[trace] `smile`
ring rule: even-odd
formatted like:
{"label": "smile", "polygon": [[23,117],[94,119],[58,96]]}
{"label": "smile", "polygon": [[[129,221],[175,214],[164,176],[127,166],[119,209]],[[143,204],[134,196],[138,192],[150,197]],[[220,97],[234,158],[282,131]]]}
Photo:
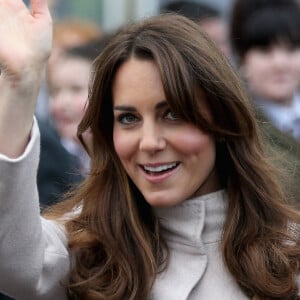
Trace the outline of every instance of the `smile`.
{"label": "smile", "polygon": [[172,162],[174,163],[161,164],[141,165],[142,168],[147,174],[152,175],[160,175],[166,173],[175,169],[179,164],[179,162]]}

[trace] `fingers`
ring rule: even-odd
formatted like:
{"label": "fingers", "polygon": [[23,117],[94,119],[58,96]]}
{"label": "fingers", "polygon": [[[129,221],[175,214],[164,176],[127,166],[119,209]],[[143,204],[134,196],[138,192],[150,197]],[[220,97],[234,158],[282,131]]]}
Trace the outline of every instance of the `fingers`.
{"label": "fingers", "polygon": [[47,2],[47,0],[30,0],[32,15],[35,16],[40,15],[44,15],[49,14],[49,10]]}
{"label": "fingers", "polygon": [[52,22],[47,3],[47,0],[30,0],[31,10],[30,12],[22,0],[0,0],[0,50],[0,66],[2,73],[1,77],[5,75],[7,79],[14,80],[20,76],[26,78],[25,73],[29,71],[33,72],[42,68],[43,70],[47,59],[51,50],[52,34]]}

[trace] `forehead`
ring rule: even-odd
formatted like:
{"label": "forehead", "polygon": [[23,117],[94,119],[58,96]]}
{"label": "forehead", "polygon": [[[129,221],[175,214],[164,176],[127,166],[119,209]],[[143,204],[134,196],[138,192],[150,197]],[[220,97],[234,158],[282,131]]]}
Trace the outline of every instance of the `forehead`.
{"label": "forehead", "polygon": [[156,64],[153,60],[149,59],[142,59],[133,57],[128,60],[122,63],[116,72],[115,78],[114,79],[114,83],[118,81],[120,82],[123,80],[125,80],[130,82],[135,79],[138,80],[145,77],[146,78],[150,79],[149,77],[153,77],[152,79],[159,79],[160,81],[160,75],[159,70]]}
{"label": "forehead", "polygon": [[71,74],[75,75],[79,77],[85,76],[89,76],[90,71],[91,69],[91,65],[92,63],[88,60],[80,57],[72,56],[63,56],[60,58],[54,63],[48,73],[48,77],[52,80],[55,80],[55,78],[58,73],[67,72]]}
{"label": "forehead", "polygon": [[83,57],[78,56],[74,55],[62,55],[58,58],[57,63],[55,63],[55,66],[58,67],[63,65],[78,64],[90,66],[92,63],[93,62]]}
{"label": "forehead", "polygon": [[144,60],[133,58],[123,63],[117,71],[114,79],[112,89],[113,101],[114,105],[118,104],[139,104],[141,101],[145,105],[150,102],[155,101],[160,101],[165,99],[165,95],[161,79],[160,73],[158,68],[154,62],[150,60]]}

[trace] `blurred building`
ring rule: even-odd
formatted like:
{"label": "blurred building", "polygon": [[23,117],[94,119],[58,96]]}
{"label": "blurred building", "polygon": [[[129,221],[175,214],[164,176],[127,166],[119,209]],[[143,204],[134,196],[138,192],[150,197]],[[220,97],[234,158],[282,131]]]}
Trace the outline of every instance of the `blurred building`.
{"label": "blurred building", "polygon": [[160,0],[85,0],[47,0],[50,2],[52,13],[54,19],[71,18],[75,18],[77,17],[94,21],[101,25],[104,30],[110,31],[116,29],[120,26],[130,21],[157,14],[159,12]]}
{"label": "blurred building", "polygon": [[[75,18],[77,17],[94,21],[101,25],[104,30],[111,31],[128,22],[150,16],[159,13],[161,6],[175,0],[48,0],[51,8],[53,17],[54,19],[71,18]],[[229,13],[232,0],[192,0],[190,1],[206,3],[211,5],[215,5],[220,11],[224,12],[224,16]],[[28,4],[29,0],[23,0]]]}
{"label": "blurred building", "polygon": [[[189,0],[192,2],[196,2],[208,4],[210,6],[215,6],[219,11],[223,12],[224,16],[228,15],[230,12],[232,0]],[[160,0],[160,3],[163,5],[174,1],[176,0]]]}

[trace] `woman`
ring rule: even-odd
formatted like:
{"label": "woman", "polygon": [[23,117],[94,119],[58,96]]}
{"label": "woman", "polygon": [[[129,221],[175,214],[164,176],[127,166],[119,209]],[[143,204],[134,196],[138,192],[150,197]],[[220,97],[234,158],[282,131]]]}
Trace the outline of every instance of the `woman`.
{"label": "woman", "polygon": [[[35,190],[35,169],[37,164],[38,132],[36,124],[32,125],[33,100],[38,83],[34,81],[45,64],[48,47],[41,53],[41,43],[28,43],[38,57],[29,55],[15,68],[16,55],[26,55],[25,51],[16,52],[9,63],[7,51],[0,47],[0,62],[6,62],[3,76],[5,93],[1,98],[4,107],[0,124],[1,141],[6,141],[13,132],[18,139],[8,146],[1,143],[1,224],[0,228],[1,244],[0,258],[1,290],[15,297],[26,299],[66,299],[68,294],[69,299],[232,299],[297,299],[296,275],[299,271],[298,214],[284,204],[284,197],[263,152],[251,109],[237,78],[227,61],[195,23],[181,16],[159,16],[128,27],[116,34],[96,61],[87,111],[79,127],[79,137],[89,129],[93,135],[92,144],[86,145],[91,157],[91,173],[80,188],[69,195],[69,199],[50,210],[45,218],[39,218],[37,196]],[[34,22],[23,24],[21,28],[48,30],[49,15],[44,1],[32,1]],[[16,22],[14,4],[5,1],[0,10],[12,22]],[[26,114],[21,104],[15,100],[16,93],[26,90]],[[21,128],[13,123],[7,124],[7,115],[20,114]],[[11,79],[4,76],[9,72],[18,75],[17,87],[11,88]]]}

